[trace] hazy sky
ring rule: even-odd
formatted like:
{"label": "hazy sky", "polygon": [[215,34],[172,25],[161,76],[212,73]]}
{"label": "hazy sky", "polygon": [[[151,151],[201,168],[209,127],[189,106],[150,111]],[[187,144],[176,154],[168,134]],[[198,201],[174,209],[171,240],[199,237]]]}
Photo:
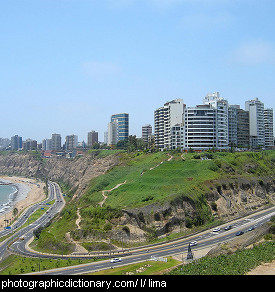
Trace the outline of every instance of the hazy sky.
{"label": "hazy sky", "polygon": [[103,135],[112,114],[127,112],[130,116],[130,133],[141,137],[141,126],[154,123],[154,110],[166,102],[176,98],[182,98],[188,107],[200,104],[207,93],[217,91],[232,104],[240,104],[243,109],[245,101],[257,97],[268,107],[275,107],[275,0],[94,0],[0,0],[0,72],[1,126],[0,137],[10,137],[16,134],[21,135],[24,140],[28,138],[37,139],[40,143],[43,138],[50,138],[52,133],[61,133],[64,142],[65,135],[74,134],[79,135],[79,140],[87,140],[88,131],[94,130],[99,132],[99,139],[103,142]]}

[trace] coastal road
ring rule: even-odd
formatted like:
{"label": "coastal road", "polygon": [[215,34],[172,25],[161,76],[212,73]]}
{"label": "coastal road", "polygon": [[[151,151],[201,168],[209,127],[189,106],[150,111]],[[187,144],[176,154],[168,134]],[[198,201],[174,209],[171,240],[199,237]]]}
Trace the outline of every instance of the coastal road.
{"label": "coastal road", "polygon": [[[65,204],[64,199],[59,187],[56,183],[48,181],[48,186],[49,192],[48,198],[41,202],[35,204],[29,207],[18,219],[18,220],[11,225],[11,229],[7,229],[0,231],[0,237],[11,235],[7,239],[0,243],[0,260],[7,254],[7,249],[10,244],[15,241],[20,242],[20,244],[17,244],[17,249],[12,243],[11,247],[15,247],[13,250],[16,252],[25,251],[25,243],[28,239],[30,234],[32,235],[34,230],[39,227],[45,226],[51,219],[54,215],[61,211]],[[34,212],[41,208],[45,208],[46,207],[50,208],[37,220],[33,223],[29,224],[28,223],[29,219]],[[54,199],[55,201],[53,205],[49,205],[49,202],[53,201]],[[22,227],[26,222],[27,224],[23,229]]]}
{"label": "coastal road", "polygon": [[223,242],[229,241],[236,237],[236,233],[239,231],[248,232],[255,232],[247,230],[251,227],[257,228],[260,225],[270,220],[271,216],[275,216],[275,207],[274,207],[234,221],[230,225],[232,226],[230,230],[225,230],[226,224],[219,226],[220,230],[218,231],[208,230],[185,238],[172,241],[172,242],[149,246],[138,249],[124,250],[124,252],[131,255],[125,256],[121,255],[115,257],[121,257],[121,262],[111,263],[110,259],[71,267],[62,268],[34,273],[32,274],[62,275],[78,275],[120,266],[150,260],[151,256],[158,257],[165,257],[173,255],[179,255],[183,258],[186,258],[188,246],[191,241],[197,241],[197,245],[191,248],[195,255],[199,249],[211,247]]}

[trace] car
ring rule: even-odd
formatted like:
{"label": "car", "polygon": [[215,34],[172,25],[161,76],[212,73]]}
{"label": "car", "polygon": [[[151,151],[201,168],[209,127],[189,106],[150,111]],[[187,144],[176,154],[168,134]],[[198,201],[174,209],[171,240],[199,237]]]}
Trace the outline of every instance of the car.
{"label": "car", "polygon": [[241,235],[245,233],[242,231],[238,231],[236,234],[236,236],[240,236]]}
{"label": "car", "polygon": [[196,246],[197,245],[197,241],[192,241],[192,243],[191,241],[189,245],[192,246]]}
{"label": "car", "polygon": [[218,227],[216,228],[215,229],[214,227],[213,232],[219,232],[220,230],[220,228]]}
{"label": "car", "polygon": [[255,229],[255,228],[256,227],[252,226],[247,230],[250,231],[251,231]]}
{"label": "car", "polygon": [[113,258],[112,260],[111,258],[111,263],[121,262],[121,258]]}
{"label": "car", "polygon": [[226,231],[231,229],[232,227],[232,225],[229,225],[224,228]]}

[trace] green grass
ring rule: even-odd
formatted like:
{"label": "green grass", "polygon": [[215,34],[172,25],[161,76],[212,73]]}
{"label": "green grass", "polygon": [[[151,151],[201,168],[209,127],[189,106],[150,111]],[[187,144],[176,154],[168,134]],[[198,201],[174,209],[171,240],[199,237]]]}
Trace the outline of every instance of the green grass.
{"label": "green grass", "polygon": [[[127,275],[125,274],[130,273],[133,275],[150,275],[161,274],[172,267],[174,267],[180,263],[181,262],[170,257],[167,257],[167,262],[157,261],[147,261],[120,267],[116,267],[88,274],[91,275]],[[137,270],[141,270],[138,273]],[[123,258],[122,261],[123,263]]]}
{"label": "green grass", "polygon": [[31,247],[42,252],[48,253],[63,254],[68,254],[72,252],[74,245],[68,243],[65,239],[65,234],[70,231],[75,229],[76,225],[75,226],[75,221],[77,217],[76,213],[76,209],[75,205],[70,205],[65,207],[62,211],[60,215],[59,220],[53,219],[54,223],[48,227],[42,230],[40,235],[39,240],[35,240],[31,243]]}
{"label": "green grass", "polygon": [[87,260],[69,259],[56,259],[32,258],[24,257],[16,255],[11,255],[4,260],[0,262],[0,275],[15,275],[41,271],[45,270],[58,268],[87,263],[95,261],[92,259]]}
{"label": "green grass", "polygon": [[[92,179],[85,193],[79,199],[67,204],[60,217],[49,227],[42,232],[36,247],[40,250],[62,254],[71,252],[72,246],[65,239],[65,233],[69,232],[77,238],[98,234],[103,238],[107,236],[106,231],[113,227],[111,217],[116,218],[122,208],[127,209],[142,207],[154,203],[161,204],[167,202],[177,205],[185,201],[193,205],[197,213],[189,219],[187,214],[186,220],[191,222],[190,225],[196,227],[213,222],[213,218],[205,194],[214,190],[217,186],[215,180],[220,179],[258,178],[259,181],[263,177],[274,175],[275,163],[275,151],[234,153],[219,152],[211,153],[172,153],[167,152],[147,153],[142,152],[128,153],[124,152],[116,153],[120,159],[119,165],[112,168],[105,174]],[[108,197],[103,206],[99,208],[99,202],[103,201],[102,190],[108,190],[126,181],[126,183],[106,194]],[[81,220],[81,230],[76,230],[75,221],[77,217],[76,212],[77,208],[80,208]],[[206,155],[212,159],[206,160],[197,159]],[[167,161],[171,153],[174,157],[171,161]]]}
{"label": "green grass", "polygon": [[240,250],[230,255],[221,255],[214,257],[204,257],[198,260],[186,265],[177,268],[169,273],[169,275],[242,275],[253,269],[263,263],[270,262],[275,259],[275,241],[271,242],[268,242],[255,246],[251,249],[246,249]]}
{"label": "green grass", "polygon": [[[220,177],[216,171],[211,170],[213,163],[211,160],[205,161],[190,159],[183,161],[177,153],[172,161],[166,161],[170,157],[165,153],[158,153],[150,154],[138,153],[138,156],[124,157],[126,161],[123,165],[115,167],[106,174],[92,181],[89,189],[83,197],[83,201],[90,203],[95,204],[102,200],[101,191],[111,189],[120,183],[128,182],[108,194],[108,198],[105,203],[113,208],[138,207],[146,205],[153,202],[164,202],[169,196],[173,196],[184,193],[194,197],[198,193],[202,193],[199,185],[206,180],[210,180]],[[154,169],[150,170],[153,166]]]}

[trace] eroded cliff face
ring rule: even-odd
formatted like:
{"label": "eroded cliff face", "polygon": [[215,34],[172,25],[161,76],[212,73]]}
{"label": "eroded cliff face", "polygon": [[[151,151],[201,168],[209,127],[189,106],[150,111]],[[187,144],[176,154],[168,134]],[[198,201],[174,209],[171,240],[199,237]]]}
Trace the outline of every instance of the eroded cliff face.
{"label": "eroded cliff face", "polygon": [[[229,221],[236,218],[275,204],[275,179],[272,177],[236,177],[234,178],[217,180],[206,183],[206,190],[200,202],[195,202],[183,195],[173,199],[167,198],[166,202],[162,204],[156,203],[139,208],[122,210],[123,216],[119,218],[110,219],[113,226],[111,237],[115,239],[120,240],[122,232],[131,241],[143,241],[149,237],[158,237],[166,235],[170,233],[184,231],[193,226],[202,224],[212,216],[215,218]],[[0,174],[5,175],[45,178],[55,181],[62,181],[67,183],[74,189],[76,196],[84,193],[91,179],[107,171],[120,163],[119,156],[114,155],[103,158],[98,158],[88,154],[82,157],[72,159],[58,158],[42,159],[34,155],[21,153],[14,153],[7,155],[0,155]]]}
{"label": "eroded cliff face", "polygon": [[118,164],[119,158],[115,155],[110,156],[103,158],[96,158],[89,154],[74,159],[70,159],[54,157],[43,159],[35,155],[27,153],[13,153],[8,155],[0,155],[0,174],[5,175],[32,177],[44,179],[49,179],[55,181],[62,181],[69,184],[76,193],[76,195],[82,193],[86,188],[90,180],[95,177],[104,173],[114,166]]}
{"label": "eroded cliff face", "polygon": [[[206,192],[204,196],[206,205],[209,212],[214,218],[223,220],[226,222],[262,209],[275,204],[275,180],[269,177],[265,178],[240,178],[219,180],[209,183],[209,192]],[[122,226],[128,226],[129,230],[125,232],[129,240],[138,241],[143,241],[149,236],[162,236],[171,233],[186,231],[189,228],[200,223],[201,217],[201,211],[196,203],[183,197],[178,198],[177,200],[169,201],[162,205],[156,204],[149,205],[141,208],[123,210],[124,215],[119,219],[114,220],[113,223]],[[113,237],[119,234],[114,231]]]}

